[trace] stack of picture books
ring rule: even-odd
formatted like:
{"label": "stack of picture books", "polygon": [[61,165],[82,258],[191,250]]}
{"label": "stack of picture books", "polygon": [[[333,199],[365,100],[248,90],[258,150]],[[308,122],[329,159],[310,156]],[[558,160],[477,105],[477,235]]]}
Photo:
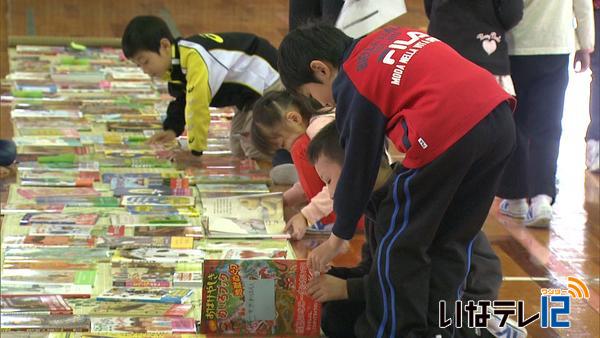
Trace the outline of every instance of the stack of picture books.
{"label": "stack of picture books", "polygon": [[17,182],[9,187],[7,202],[2,204],[2,248],[0,256],[0,330],[3,337],[113,337],[130,334],[173,337],[186,334],[312,336],[320,334],[320,306],[308,296],[306,286],[311,276],[304,260],[297,260],[285,230],[282,194],[270,192],[270,176],[252,160],[232,157],[228,138],[234,108],[211,109],[208,148],[199,167],[178,169],[170,160],[172,150],[186,145],[185,134],[172,144],[150,145],[146,142],[162,125],[168,103],[164,84],[152,79],[124,58],[117,48],[93,48],[72,44],[68,46],[18,46],[9,50],[10,73],[5,80],[11,85],[10,92],[2,94],[2,102],[11,106],[11,119],[18,149]]}

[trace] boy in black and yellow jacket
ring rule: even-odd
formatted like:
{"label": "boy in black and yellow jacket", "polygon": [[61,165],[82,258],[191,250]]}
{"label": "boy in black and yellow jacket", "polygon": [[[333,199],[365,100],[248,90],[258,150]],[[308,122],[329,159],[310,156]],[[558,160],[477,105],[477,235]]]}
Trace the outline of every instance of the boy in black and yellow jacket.
{"label": "boy in black and yellow jacket", "polygon": [[155,143],[168,142],[182,134],[187,124],[188,142],[191,153],[179,154],[185,159],[192,159],[207,149],[207,138],[210,121],[209,106],[217,107],[236,106],[238,110],[233,119],[231,132],[232,150],[235,155],[257,158],[262,156],[243,138],[251,116],[248,112],[252,107],[253,103],[268,90],[281,88],[279,77],[276,67],[276,49],[267,41],[255,35],[246,33],[213,33],[195,35],[185,38],[174,38],[163,19],[153,16],[137,16],[128,23],[122,38],[122,46],[125,56],[141,67],[146,74],[155,77],[162,77],[168,81],[169,94],[176,98],[169,105],[163,127],[164,131],[154,135],[150,142]]}

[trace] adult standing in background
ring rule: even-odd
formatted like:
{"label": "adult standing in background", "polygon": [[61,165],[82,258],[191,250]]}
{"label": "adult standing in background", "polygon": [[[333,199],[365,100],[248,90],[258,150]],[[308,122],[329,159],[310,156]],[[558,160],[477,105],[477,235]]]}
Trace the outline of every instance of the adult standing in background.
{"label": "adult standing in background", "polygon": [[590,97],[590,122],[586,136],[586,163],[588,170],[596,173],[600,172],[600,73],[600,53],[598,49],[600,45],[599,41],[600,39],[600,0],[593,0],[594,8],[595,34],[595,49],[591,56],[591,63],[592,77]]}
{"label": "adult standing in background", "polygon": [[424,0],[425,10],[429,20],[428,33],[448,44],[464,57],[491,72],[496,78],[498,82],[508,93],[515,95],[514,89],[510,75],[510,67],[507,42],[504,34],[518,24],[523,15],[523,0],[482,0],[474,2],[470,0]]}
{"label": "adult standing in background", "polygon": [[289,0],[289,31],[290,31],[310,21],[321,20],[326,23],[334,25],[344,3],[344,0]]}
{"label": "adult standing in background", "polygon": [[[520,23],[507,34],[512,77],[517,95],[518,103],[514,116],[517,129],[517,146],[505,170],[497,196],[503,198],[500,204],[500,212],[516,218],[525,218],[525,225],[533,227],[548,227],[552,218],[552,207],[556,194],[555,180],[559,147],[562,129],[561,125],[566,87],[568,83],[569,54],[575,50],[574,67],[579,64],[578,72],[586,71],[590,63],[590,53],[594,50],[593,9],[591,0],[565,0],[559,1],[537,0],[524,0],[524,16]],[[577,28],[573,24],[573,16],[577,21]],[[526,202],[529,197],[530,205]]]}

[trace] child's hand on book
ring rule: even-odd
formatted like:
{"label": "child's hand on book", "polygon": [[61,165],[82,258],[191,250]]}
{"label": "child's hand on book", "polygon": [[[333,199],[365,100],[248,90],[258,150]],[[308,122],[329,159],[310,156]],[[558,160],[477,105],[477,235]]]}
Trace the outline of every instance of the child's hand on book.
{"label": "child's hand on book", "polygon": [[306,232],[308,225],[307,221],[303,214],[300,212],[287,221],[285,229],[284,227],[284,232],[290,233],[292,239],[299,240],[303,238]]}
{"label": "child's hand on book", "polygon": [[165,144],[172,143],[176,138],[177,137],[174,131],[170,130],[164,130],[166,131],[161,131],[154,134],[151,138],[146,141],[149,144]]}
{"label": "child's hand on book", "polygon": [[311,279],[308,284],[308,291],[309,295],[319,302],[323,302],[348,299],[347,285],[346,280],[342,279],[326,274],[321,274]]}
{"label": "child's hand on book", "polygon": [[309,268],[314,272],[324,272],[328,271],[330,267],[329,264],[333,258],[347,250],[349,246],[347,241],[338,237],[332,233],[328,239],[316,248],[310,252],[307,258]]}

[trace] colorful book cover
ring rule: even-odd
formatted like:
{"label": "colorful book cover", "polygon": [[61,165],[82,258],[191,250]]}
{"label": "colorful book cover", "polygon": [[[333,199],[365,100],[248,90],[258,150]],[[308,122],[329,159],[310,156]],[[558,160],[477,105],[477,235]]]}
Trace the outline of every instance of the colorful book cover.
{"label": "colorful book cover", "polygon": [[191,249],[152,248],[146,247],[139,248],[118,248],[113,255],[112,260],[114,262],[147,262],[162,263],[197,262],[202,260],[207,255],[203,250]]}
{"label": "colorful book cover", "polygon": [[4,314],[38,314],[57,315],[61,314],[64,315],[72,314],[72,309],[63,298],[61,295],[47,295],[45,296],[32,296],[0,297],[0,312]]}
{"label": "colorful book cover", "polygon": [[14,261],[4,262],[3,269],[21,269],[44,270],[95,270],[96,268],[95,263],[86,263],[70,262],[59,260],[24,260],[20,261]]}
{"label": "colorful book cover", "polygon": [[137,215],[150,215],[154,214],[175,215],[183,215],[191,217],[199,217],[200,213],[198,209],[192,206],[184,207],[175,207],[168,205],[133,205],[131,206],[127,206],[127,210],[130,214]]}
{"label": "colorful book cover", "polygon": [[3,269],[1,278],[2,284],[10,285],[59,284],[92,285],[93,285],[96,275],[96,270],[79,270],[75,271],[61,270],[40,270],[18,269]]}
{"label": "colorful book cover", "polygon": [[320,332],[321,305],[307,294],[307,285],[312,276],[306,261],[296,260],[205,260],[203,268],[203,286],[201,324],[201,332],[208,334],[267,335],[283,335],[318,336]]}
{"label": "colorful book cover", "polygon": [[63,246],[61,247],[78,246],[93,247],[95,244],[95,237],[83,237],[61,236],[7,236],[4,240],[4,245],[20,245],[43,246]]}
{"label": "colorful book cover", "polygon": [[115,188],[113,191],[114,196],[120,197],[121,196],[130,195],[132,196],[137,195],[168,196],[192,196],[192,192],[190,188],[173,188],[169,186],[156,186],[152,187],[132,188]]}
{"label": "colorful book cover", "polygon": [[204,214],[208,219],[208,228],[206,232],[210,238],[287,238],[290,236],[282,231],[286,223],[283,220],[283,205],[281,193],[270,193],[268,194],[258,194],[204,199],[202,203],[205,211]]}
{"label": "colorful book cover", "polygon": [[20,225],[45,224],[79,225],[95,225],[99,217],[98,214],[87,213],[83,214],[67,213],[38,213],[34,214],[32,213],[28,213],[23,216],[20,221]]}
{"label": "colorful book cover", "polygon": [[16,296],[39,295],[60,295],[64,298],[89,298],[92,293],[92,285],[58,284],[29,284],[27,285],[2,283],[0,286],[0,291],[3,296]]}
{"label": "colorful book cover", "polygon": [[257,194],[262,193],[268,193],[270,188],[265,184],[198,184],[197,188],[202,198],[208,198],[223,197],[237,195]]}
{"label": "colorful book cover", "polygon": [[197,288],[201,288],[203,279],[202,272],[198,271],[199,272],[175,272],[173,275],[173,285],[176,287],[184,287]]}
{"label": "colorful book cover", "polygon": [[[171,247],[171,237],[151,236],[116,236],[104,235],[96,238],[96,247],[107,247],[112,249],[121,248],[125,249],[129,248],[154,247],[159,248],[167,248]],[[190,249],[193,248],[193,243],[189,247],[185,247]]]}
{"label": "colorful book cover", "polygon": [[143,196],[145,195],[137,196],[126,196],[128,195],[122,197],[121,203],[123,206],[138,205],[168,205],[176,207],[195,206],[195,198],[192,196]]}
{"label": "colorful book cover", "polygon": [[111,196],[84,196],[80,197],[72,196],[60,196],[48,197],[44,196],[42,197],[38,197],[34,200],[38,203],[44,204],[48,204],[52,202],[62,204],[69,207],[93,207],[104,208],[119,207],[120,203],[119,199],[115,197]]}
{"label": "colorful book cover", "polygon": [[193,318],[154,317],[99,317],[91,319],[91,332],[100,333],[100,332],[115,333],[149,333],[158,334],[163,333],[167,334],[180,333],[196,333],[196,324]]}
{"label": "colorful book cover", "polygon": [[18,194],[27,199],[36,199],[42,197],[48,199],[52,198],[65,197],[95,197],[100,196],[99,192],[92,188],[63,188],[27,187],[25,188],[18,188],[17,191]]}
{"label": "colorful book cover", "polygon": [[91,236],[92,226],[81,226],[66,224],[32,224],[29,230],[29,236],[68,236],[89,237]]}
{"label": "colorful book cover", "polygon": [[17,331],[37,331],[50,332],[54,331],[71,332],[87,332],[90,328],[90,319],[85,316],[53,315],[24,315],[2,314],[0,317],[0,331],[4,332]]}
{"label": "colorful book cover", "polygon": [[41,261],[46,260],[52,261],[61,260],[68,262],[95,262],[109,259],[109,250],[106,248],[95,248],[73,247],[68,247],[64,248],[60,247],[46,247],[42,248],[32,247],[7,247],[4,251],[4,262],[37,260]]}
{"label": "colorful book cover", "polygon": [[116,264],[112,266],[111,273],[113,281],[112,285],[115,287],[169,287],[173,286],[173,279],[174,269],[155,264],[139,265]]}
{"label": "colorful book cover", "polygon": [[181,215],[162,215],[158,214],[154,215],[142,215],[120,214],[114,214],[110,216],[111,224],[116,225],[128,225],[133,226],[137,225],[141,226],[160,225],[169,225],[182,226],[193,225],[191,221],[188,217]]}
{"label": "colorful book cover", "polygon": [[185,303],[191,296],[194,290],[187,288],[153,288],[149,287],[139,288],[115,287],[105,292],[95,298],[99,301],[124,301],[147,302],[181,304]]}
{"label": "colorful book cover", "polygon": [[99,302],[89,312],[90,316],[99,317],[103,316],[142,317],[151,317],[155,316],[166,317],[184,317],[192,308],[192,304],[168,304],[154,303],[132,302]]}
{"label": "colorful book cover", "polygon": [[60,213],[64,210],[65,204],[23,204],[19,203],[15,204],[11,203],[12,204],[5,204],[0,207],[1,214],[24,213]]}

